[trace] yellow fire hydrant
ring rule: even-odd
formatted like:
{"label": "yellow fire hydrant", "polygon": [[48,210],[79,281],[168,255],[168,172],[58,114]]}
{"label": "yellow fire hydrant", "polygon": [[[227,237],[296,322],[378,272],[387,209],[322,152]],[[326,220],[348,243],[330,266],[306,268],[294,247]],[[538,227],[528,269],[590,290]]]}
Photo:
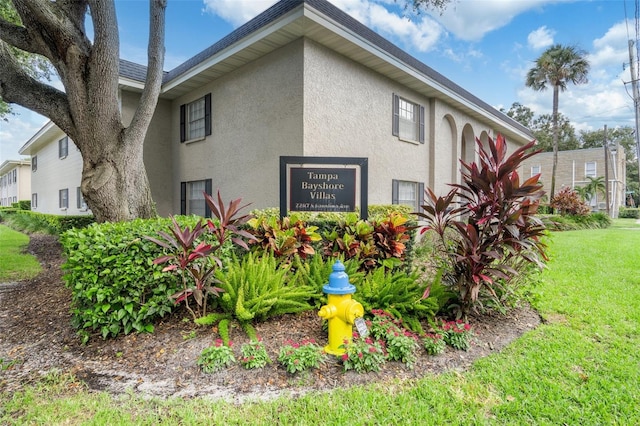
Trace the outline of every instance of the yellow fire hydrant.
{"label": "yellow fire hydrant", "polygon": [[349,281],[348,275],[344,272],[345,270],[344,264],[338,259],[333,266],[333,271],[330,275],[329,279],[329,283],[323,286],[323,292],[328,295],[328,301],[327,305],[322,306],[318,314],[321,317],[328,320],[328,343],[324,348],[325,352],[335,355],[341,355],[345,353],[345,349],[340,346],[346,343],[352,343],[353,325],[357,318],[364,316],[364,310],[362,305],[350,297],[357,289]]}

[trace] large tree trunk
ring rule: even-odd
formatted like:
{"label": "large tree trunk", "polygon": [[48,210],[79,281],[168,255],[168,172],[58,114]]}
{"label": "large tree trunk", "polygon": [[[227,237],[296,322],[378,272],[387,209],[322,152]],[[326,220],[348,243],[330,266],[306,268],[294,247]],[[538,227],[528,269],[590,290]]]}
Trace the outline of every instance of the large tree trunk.
{"label": "large tree trunk", "polygon": [[[114,0],[12,0],[23,25],[15,25],[0,18],[0,96],[7,102],[16,103],[48,117],[73,140],[83,156],[82,191],[86,201],[98,221],[117,221],[153,217],[155,213],[148,180],[143,161],[143,145],[145,136],[156,106],[160,91],[164,58],[164,33],[166,0],[150,0],[150,31],[146,83],[137,109],[129,126],[124,128],[120,111],[118,87],[119,73],[119,39]],[[17,63],[9,46],[46,57],[56,70],[64,86],[64,92],[35,80]],[[88,10],[93,24],[93,43],[87,36],[84,23]]]}

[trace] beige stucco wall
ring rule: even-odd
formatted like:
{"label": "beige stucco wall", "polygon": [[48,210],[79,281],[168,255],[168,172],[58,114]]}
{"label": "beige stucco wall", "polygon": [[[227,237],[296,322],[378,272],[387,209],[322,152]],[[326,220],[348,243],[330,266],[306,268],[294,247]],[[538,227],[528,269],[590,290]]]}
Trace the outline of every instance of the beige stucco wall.
{"label": "beige stucco wall", "polygon": [[[162,216],[173,214],[172,169],[171,146],[171,102],[160,98],[147,132],[144,144],[144,160],[151,190],[158,214]],[[122,91],[121,98],[123,124],[128,125],[132,119],[139,102],[140,97],[138,93]]]}
{"label": "beige stucco wall", "polygon": [[[207,85],[175,100],[172,105],[172,148],[174,164],[173,175],[173,212],[180,212],[180,182],[199,180],[211,178],[214,195],[219,187],[224,201],[240,197],[254,208],[278,207],[279,198],[279,159],[281,155],[302,156],[303,122],[302,86],[303,82],[302,40],[298,40],[238,69]],[[212,135],[202,140],[189,143],[179,143],[179,113],[180,105],[196,100],[208,93],[212,93]]]}
{"label": "beige stucco wall", "polygon": [[[565,187],[573,188],[586,185],[589,181],[585,176],[586,162],[596,162],[596,177],[605,176],[605,165],[604,148],[558,151],[558,158],[555,189],[556,193]],[[610,154],[608,166],[610,201],[612,208],[624,205],[624,194],[626,182],[625,158],[624,149],[618,149],[615,156]],[[550,191],[553,163],[553,152],[542,152],[523,162],[520,171],[522,179],[526,179],[532,176],[532,166],[539,166],[541,171],[541,181],[546,191]],[[602,194],[598,194],[596,198],[591,203],[596,210],[606,210],[606,208],[600,209],[600,203],[606,201]]]}

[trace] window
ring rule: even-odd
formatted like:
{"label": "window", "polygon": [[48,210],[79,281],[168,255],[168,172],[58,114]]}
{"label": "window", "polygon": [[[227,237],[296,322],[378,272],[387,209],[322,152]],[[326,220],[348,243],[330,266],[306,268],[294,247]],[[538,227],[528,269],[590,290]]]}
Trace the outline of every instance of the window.
{"label": "window", "polygon": [[33,193],[31,199],[31,208],[33,209],[37,208],[37,199],[38,201],[37,193]]}
{"label": "window", "polygon": [[68,207],[68,189],[61,189],[63,190],[59,190],[59,208],[62,209],[67,209]]}
{"label": "window", "polygon": [[204,217],[210,217],[211,214],[210,210],[206,204],[203,193],[205,192],[211,196],[212,180],[210,179],[187,182],[181,182],[181,214],[185,215],[189,215],[193,214]]}
{"label": "window", "polygon": [[191,140],[201,139],[211,134],[211,93],[190,103],[181,105],[180,110],[180,141],[183,142]]}
{"label": "window", "polygon": [[32,168],[32,172],[38,171],[37,170],[37,156],[33,156],[32,159],[31,164]]}
{"label": "window", "polygon": [[541,166],[539,165],[533,165],[535,166],[531,166],[531,177],[532,177],[541,173]]}
{"label": "window", "polygon": [[82,211],[86,211],[88,208],[83,196],[81,189],[81,187],[77,187],[77,209]]}
{"label": "window", "polygon": [[404,181],[398,180],[392,180],[392,204],[402,204],[411,206],[414,212],[417,212],[421,205],[423,204],[424,184],[419,182]]}
{"label": "window", "polygon": [[17,183],[17,169],[15,169],[12,171],[13,175],[13,179],[14,183]]}
{"label": "window", "polygon": [[13,177],[12,172],[9,172],[7,176],[8,176],[8,185],[11,185],[13,182]]}
{"label": "window", "polygon": [[585,178],[590,177],[596,177],[596,162],[586,162],[585,165]]}
{"label": "window", "polygon": [[61,139],[58,141],[59,147],[59,158],[62,159],[66,158],[68,154],[68,138],[66,135],[65,137]]}
{"label": "window", "polygon": [[425,143],[425,111],[424,107],[416,103],[411,102],[394,94],[393,97],[393,107],[392,134],[404,140],[417,141],[421,143]]}

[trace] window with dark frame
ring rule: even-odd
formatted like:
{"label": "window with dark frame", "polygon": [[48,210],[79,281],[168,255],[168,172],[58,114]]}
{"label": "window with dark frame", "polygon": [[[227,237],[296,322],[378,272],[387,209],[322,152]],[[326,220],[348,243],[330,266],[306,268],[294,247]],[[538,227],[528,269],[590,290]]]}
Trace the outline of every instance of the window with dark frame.
{"label": "window with dark frame", "polygon": [[31,161],[32,171],[32,172],[36,172],[37,170],[37,156],[33,156]]}
{"label": "window with dark frame", "polygon": [[205,201],[203,192],[212,195],[212,179],[204,179],[204,180],[181,182],[181,215],[189,215],[193,214],[204,217],[211,217],[211,212]]}
{"label": "window with dark frame", "polygon": [[212,134],[211,124],[211,95],[210,93],[190,103],[180,105],[180,141],[182,142],[201,139]]}
{"label": "window with dark frame", "polygon": [[32,193],[31,202],[31,207],[32,209],[37,208],[37,202],[38,200],[37,193]]}
{"label": "window with dark frame", "polygon": [[414,141],[425,144],[425,108],[421,105],[408,100],[393,93],[392,134],[402,140]]}
{"label": "window with dark frame", "polygon": [[66,158],[68,155],[68,137],[66,136],[64,137],[58,141],[59,147],[59,158],[62,159]]}
{"label": "window with dark frame", "polygon": [[59,191],[59,208],[62,209],[67,209],[68,207],[68,189],[62,189],[60,190]]}
{"label": "window with dark frame", "polygon": [[85,200],[82,193],[81,188],[82,187],[77,187],[76,196],[77,194],[76,200],[77,198],[77,209],[82,211],[86,211],[88,208]]}
{"label": "window with dark frame", "polygon": [[392,204],[402,204],[411,206],[414,212],[418,211],[424,203],[424,184],[420,182],[397,180],[392,180]]}

